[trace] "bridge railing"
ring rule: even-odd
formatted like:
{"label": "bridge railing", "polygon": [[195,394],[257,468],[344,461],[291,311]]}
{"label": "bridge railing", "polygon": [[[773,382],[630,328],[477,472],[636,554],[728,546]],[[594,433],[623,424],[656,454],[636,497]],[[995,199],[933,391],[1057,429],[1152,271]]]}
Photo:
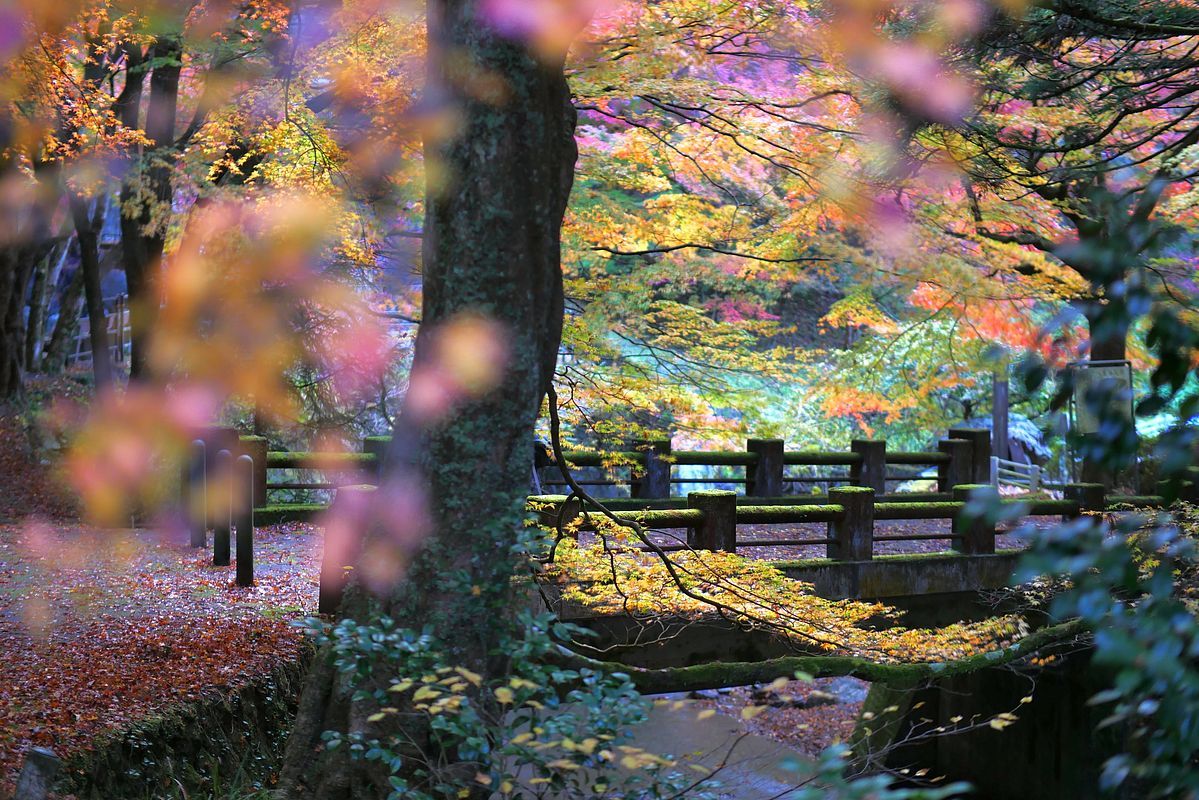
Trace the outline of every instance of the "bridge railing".
{"label": "bridge railing", "polygon": [[[574,476],[580,486],[628,486],[632,498],[671,498],[675,487],[697,484],[744,486],[744,495],[760,497],[782,496],[786,485],[813,484],[867,486],[881,496],[897,483],[932,478],[923,474],[935,467],[937,492],[895,493],[895,499],[921,501],[949,499],[950,487],[968,483],[987,483],[990,477],[990,433],[981,429],[951,429],[935,451],[888,451],[885,440],[853,439],[849,451],[787,450],[783,439],[748,439],[745,451],[672,450],[669,439],[639,442],[632,450],[601,452],[571,450],[562,454],[571,469],[602,470],[602,475],[589,474]],[[673,468],[686,466],[740,468],[740,474],[700,477],[676,475]],[[565,487],[567,483],[549,472],[555,468],[550,464],[540,482],[544,487]]]}
{"label": "bridge railing", "polygon": [[[640,508],[629,507],[638,501],[604,501],[618,521],[636,522],[648,531],[686,530],[685,542],[658,544],[660,550],[696,549],[735,552],[738,548],[766,546],[825,546],[827,558],[838,560],[871,560],[875,542],[927,540],[949,540],[952,549],[967,554],[994,554],[997,534],[994,526],[962,514],[973,491],[990,488],[980,484],[955,485],[950,500],[914,503],[910,502],[878,501],[870,487],[841,487],[830,490],[828,504],[797,504],[776,498],[764,504],[729,491],[692,492],[682,504],[675,498],[642,503]],[[1083,512],[1106,509],[1102,485],[1080,484],[1068,486],[1065,499],[1003,500],[1004,505],[1023,505],[1028,516],[1055,515],[1071,518]],[[580,521],[572,530],[595,530],[603,516],[592,512],[583,516],[578,500],[562,495],[530,496],[528,508],[538,514],[543,524],[552,526]],[[827,536],[756,539],[737,538],[737,528],[744,525],[780,525],[827,522]],[[952,519],[951,532],[876,535],[875,521]],[[641,544],[639,549],[654,549]]]}
{"label": "bridge railing", "polygon": [[[585,470],[575,478],[583,486],[628,486],[631,497],[642,499],[680,497],[695,484],[743,486],[744,495],[768,499],[783,496],[785,488],[799,483],[871,487],[880,498],[921,502],[950,499],[949,488],[962,483],[983,483],[989,480],[989,439],[986,431],[952,429],[934,452],[888,451],[885,440],[852,440],[849,451],[788,450],[782,439],[748,439],[745,451],[672,450],[668,439],[638,443],[633,450],[619,452],[565,451],[564,458],[572,468]],[[389,437],[364,438],[361,452],[269,451],[265,437],[240,435],[230,427],[213,427],[201,437],[211,454],[226,448],[239,455],[250,454],[255,464],[254,503],[261,508],[278,502],[281,492],[288,492],[293,499],[316,492],[328,493],[345,484],[376,483]],[[931,467],[936,469],[937,492],[886,493],[898,482],[922,478]],[[733,468],[739,475],[699,477],[678,474],[676,467]],[[544,468],[543,486],[564,486],[548,474],[552,467]]]}

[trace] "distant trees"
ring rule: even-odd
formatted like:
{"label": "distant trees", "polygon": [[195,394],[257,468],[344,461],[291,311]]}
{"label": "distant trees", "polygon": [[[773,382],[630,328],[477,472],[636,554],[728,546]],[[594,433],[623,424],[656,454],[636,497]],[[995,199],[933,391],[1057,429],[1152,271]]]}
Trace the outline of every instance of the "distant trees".
{"label": "distant trees", "polygon": [[[1193,194],[1198,173],[1192,147],[1199,142],[1199,16],[1185,4],[1167,1],[1131,5],[1123,2],[1037,4],[1020,22],[997,19],[967,57],[976,62],[982,91],[980,112],[946,137],[948,145],[966,151],[967,205],[977,236],[1033,248],[1074,270],[1090,288],[1077,302],[1090,325],[1091,359],[1125,359],[1128,330],[1104,310],[1107,295],[1144,285],[1159,302],[1191,304],[1193,291],[1172,256],[1184,254],[1194,233]],[[965,146],[952,143],[960,134]]]}

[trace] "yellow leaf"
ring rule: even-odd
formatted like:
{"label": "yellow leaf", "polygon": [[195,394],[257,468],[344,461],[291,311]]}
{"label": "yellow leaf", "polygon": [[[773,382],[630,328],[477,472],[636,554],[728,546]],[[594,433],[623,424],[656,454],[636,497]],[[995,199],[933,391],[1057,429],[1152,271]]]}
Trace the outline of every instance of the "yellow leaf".
{"label": "yellow leaf", "polygon": [[460,676],[476,687],[481,685],[482,681],[482,676],[465,668],[460,667],[456,667],[455,670]]}
{"label": "yellow leaf", "polygon": [[697,720],[704,720],[710,718],[716,714],[716,711],[712,709],[707,709],[702,711],[697,714]]}
{"label": "yellow leaf", "polygon": [[504,705],[513,703],[515,699],[515,695],[513,691],[506,687],[500,687],[495,690],[495,696],[498,702]]}
{"label": "yellow leaf", "polygon": [[748,706],[741,710],[741,718],[744,720],[752,719],[757,716],[765,710],[767,706]]}

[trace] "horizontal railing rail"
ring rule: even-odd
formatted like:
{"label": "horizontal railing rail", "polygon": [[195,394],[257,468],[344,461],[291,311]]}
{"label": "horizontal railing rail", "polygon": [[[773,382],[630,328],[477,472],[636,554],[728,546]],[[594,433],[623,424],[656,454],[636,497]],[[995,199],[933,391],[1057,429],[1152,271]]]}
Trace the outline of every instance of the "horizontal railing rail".
{"label": "horizontal railing rail", "polygon": [[[619,522],[635,522],[651,532],[685,528],[688,547],[734,551],[740,547],[827,545],[827,557],[843,560],[867,560],[872,557],[875,542],[947,540],[953,549],[972,554],[994,554],[998,532],[993,524],[964,515],[971,493],[992,489],[985,485],[956,485],[950,499],[915,503],[877,500],[869,487],[849,487],[831,490],[829,504],[798,504],[779,498],[762,503],[727,492],[694,492],[685,499],[605,501],[609,511]],[[1003,505],[1020,508],[1025,516],[1060,515],[1071,519],[1086,511],[1106,508],[1101,486],[1083,484],[1067,486],[1067,498],[1001,499]],[[605,515],[594,512],[583,513],[579,499],[561,495],[530,496],[527,507],[547,526],[568,525],[569,532],[601,529]],[[737,536],[738,526],[803,524],[828,523],[827,537],[747,538]],[[898,520],[952,520],[951,530],[904,532],[879,535],[875,531],[875,522]],[[632,503],[641,503],[642,508],[629,508]]]}

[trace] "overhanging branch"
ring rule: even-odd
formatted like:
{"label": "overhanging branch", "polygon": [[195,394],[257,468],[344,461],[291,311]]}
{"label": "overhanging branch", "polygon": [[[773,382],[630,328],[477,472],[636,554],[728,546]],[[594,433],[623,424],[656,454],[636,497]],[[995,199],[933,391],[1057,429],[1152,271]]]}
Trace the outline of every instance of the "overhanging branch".
{"label": "overhanging branch", "polygon": [[558,659],[567,666],[628,674],[640,692],[649,694],[713,689],[770,682],[781,677],[793,678],[798,672],[817,677],[851,676],[871,682],[915,682],[964,674],[988,667],[1002,666],[1024,658],[1042,649],[1078,638],[1088,631],[1083,621],[1077,619],[1040,629],[1010,646],[948,662],[882,663],[855,656],[792,656],[757,662],[716,662],[677,668],[647,669],[588,658],[562,647]]}

